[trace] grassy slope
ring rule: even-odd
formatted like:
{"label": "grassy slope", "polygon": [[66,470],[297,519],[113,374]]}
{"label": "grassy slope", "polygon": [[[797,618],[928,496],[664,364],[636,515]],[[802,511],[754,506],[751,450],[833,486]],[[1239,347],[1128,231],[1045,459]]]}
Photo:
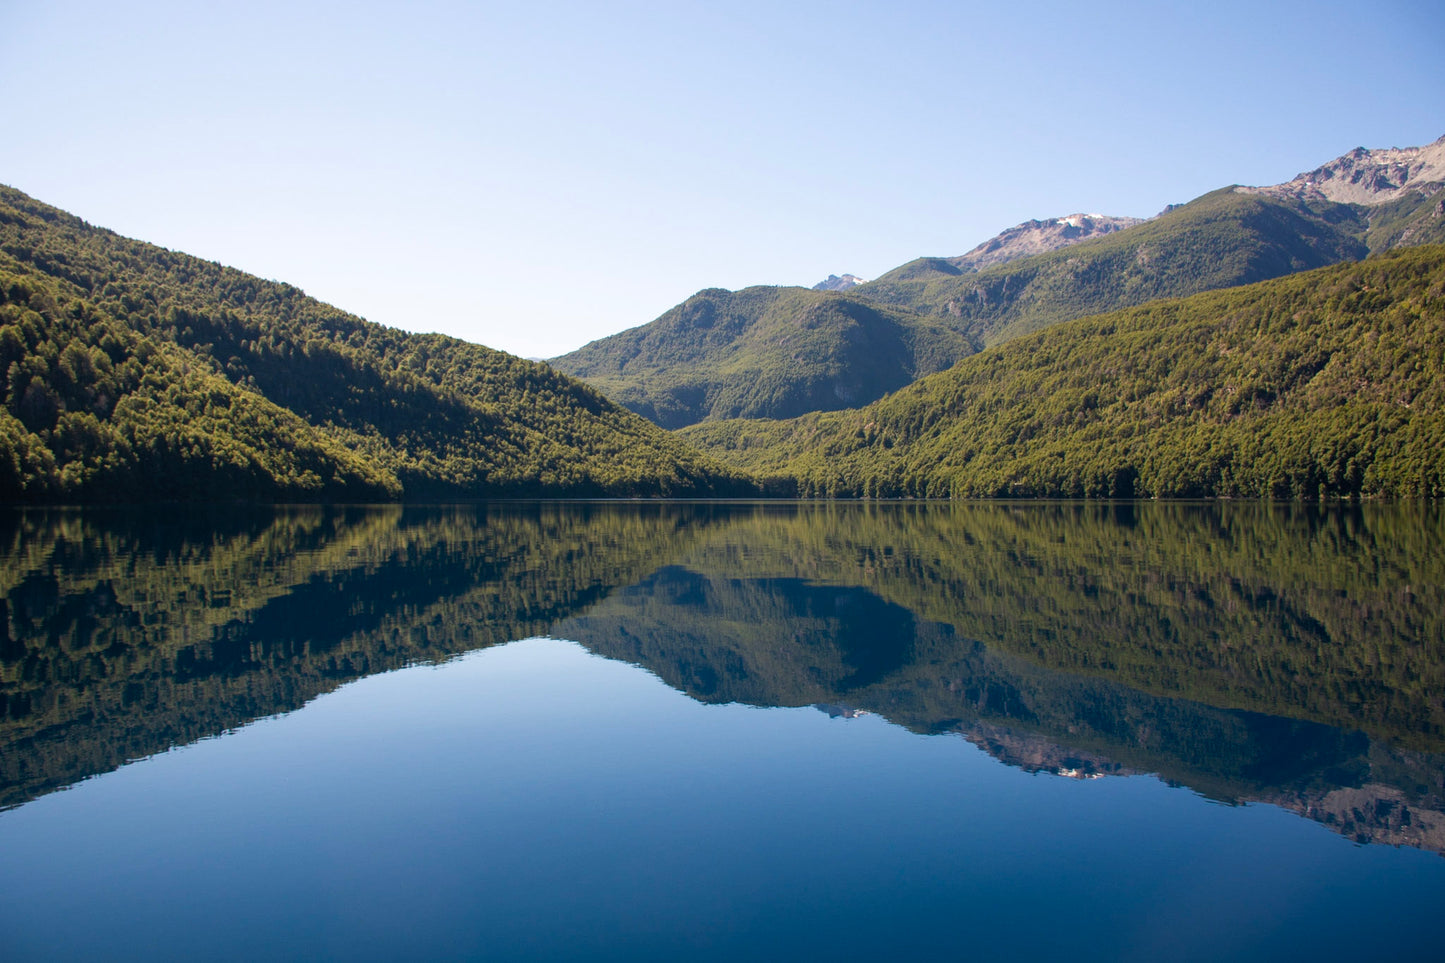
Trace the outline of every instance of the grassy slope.
{"label": "grassy slope", "polygon": [[976,351],[977,346],[939,321],[864,301],[849,294],[784,287],[755,287],[735,292],[714,289],[700,292],[653,322],[592,343],[551,362],[559,370],[581,377],[616,401],[669,429],[708,419],[739,417],[783,417],[865,403]]}
{"label": "grassy slope", "polygon": [[[67,471],[77,456],[60,435],[67,415],[92,414],[101,427],[96,458],[112,460],[133,479],[152,475],[167,463],[129,457],[114,439],[131,433],[127,403],[66,396],[58,363],[76,337],[90,353],[83,331],[61,324],[61,315],[101,323],[204,380],[183,393],[215,391],[275,422],[287,411],[286,431],[325,456],[299,487],[269,472],[263,454],[291,444],[258,422],[257,431],[231,439],[230,418],[197,421],[181,400],[153,394],[151,414],[170,442],[189,434],[228,452],[251,450],[262,460],[242,486],[206,476],[207,451],[186,462],[194,481],[163,480],[150,494],[163,497],[336,498],[365,493],[380,497],[443,498],[500,495],[580,495],[729,494],[749,491],[747,484],[589,388],[540,364],[447,337],[410,334],[373,324],[307,297],[298,289],[100,230],[9,188],[0,187],[0,269],[55,310],[32,310],[27,292],[4,319],[13,329],[25,311],[33,333],[11,332],[23,363],[36,368],[22,385],[6,383],[0,442],[12,452],[10,497],[82,499],[131,497],[103,472]],[[328,483],[351,474],[366,480],[362,487]],[[32,381],[32,397],[55,402],[22,410]]]}
{"label": "grassy slope", "polygon": [[721,422],[688,429],[681,436],[739,467],[797,479],[800,493],[811,495],[1285,497],[1445,496],[1445,248],[1434,245],[1231,290],[1166,301],[1059,325],[979,354],[860,410],[809,415],[789,421]]}

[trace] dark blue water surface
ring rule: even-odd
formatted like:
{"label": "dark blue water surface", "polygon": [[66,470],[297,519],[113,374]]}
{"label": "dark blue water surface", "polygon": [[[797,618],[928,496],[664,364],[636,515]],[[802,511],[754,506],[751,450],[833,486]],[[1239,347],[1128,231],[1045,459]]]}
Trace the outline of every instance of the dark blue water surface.
{"label": "dark blue water surface", "polygon": [[1437,959],[1445,895],[1445,592],[1438,511],[1385,507],[1327,512],[1274,506],[1084,506],[517,505],[447,509],[307,510],[170,518],[90,513],[14,515],[0,524],[5,625],[0,675],[0,956],[7,960],[138,959],[991,959]]}

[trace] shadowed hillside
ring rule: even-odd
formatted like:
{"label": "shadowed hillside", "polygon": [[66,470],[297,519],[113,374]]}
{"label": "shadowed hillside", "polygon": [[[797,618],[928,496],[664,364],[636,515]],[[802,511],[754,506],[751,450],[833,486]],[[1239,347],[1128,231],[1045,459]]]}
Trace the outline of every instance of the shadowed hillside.
{"label": "shadowed hillside", "polygon": [[839,293],[798,288],[756,287],[734,292],[707,289],[650,323],[597,341],[550,362],[557,369],[584,379],[609,397],[666,428],[678,428],[708,419],[781,417],[864,404],[923,375],[944,369],[978,347],[943,323]]}
{"label": "shadowed hillside", "polygon": [[669,495],[736,494],[752,490],[745,482],[583,385],[542,365],[444,336],[410,334],[364,321],[306,296],[298,289],[100,230],[11,189],[0,187],[0,359],[9,376],[0,389],[0,495],[21,500],[125,501],[149,498],[270,500],[447,499],[505,495]]}

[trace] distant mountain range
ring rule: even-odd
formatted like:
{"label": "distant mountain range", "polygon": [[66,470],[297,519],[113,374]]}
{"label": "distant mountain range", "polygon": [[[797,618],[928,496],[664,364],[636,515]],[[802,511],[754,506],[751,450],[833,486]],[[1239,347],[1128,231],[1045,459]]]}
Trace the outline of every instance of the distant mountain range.
{"label": "distant mountain range", "polygon": [[704,290],[655,320],[541,365],[440,335],[414,335],[366,322],[283,284],[113,234],[4,186],[0,193],[0,496],[10,502],[184,500],[311,501],[605,496],[828,495],[1335,496],[1444,494],[1440,308],[1445,236],[1445,137],[1427,147],[1353,152],[1280,186],[1222,188],[1145,221],[1088,214],[1021,223],[959,257],[921,258],[842,290],[772,287]]}
{"label": "distant mountain range", "polygon": [[[801,404],[825,411],[858,406],[975,352],[1062,321],[1172,297],[1246,284],[1350,260],[1398,247],[1445,242],[1445,144],[1445,137],[1426,147],[1353,152],[1283,185],[1261,188],[1226,187],[1146,220],[1087,214],[1025,222],[959,256],[917,258],[873,280],[847,286],[848,312],[819,308],[828,291],[755,287],[735,295],[726,332],[696,330],[675,323],[683,304],[656,320],[551,360],[554,368],[584,379],[624,405],[668,427],[737,416],[771,418],[795,416]],[[859,306],[891,309],[889,343],[926,343],[927,361],[899,362],[900,351],[860,349]],[[791,332],[806,332],[809,350],[802,354],[783,350]],[[734,297],[732,293],[710,289],[685,304]]]}
{"label": "distant mountain range", "polygon": [[742,469],[795,481],[799,495],[838,497],[1033,497],[1330,499],[1344,497],[1445,497],[1445,245],[1429,245],[1240,287],[1151,303],[1055,325],[1009,341],[856,410],[817,412],[791,420],[735,420],[697,424],[680,433],[687,441]]}

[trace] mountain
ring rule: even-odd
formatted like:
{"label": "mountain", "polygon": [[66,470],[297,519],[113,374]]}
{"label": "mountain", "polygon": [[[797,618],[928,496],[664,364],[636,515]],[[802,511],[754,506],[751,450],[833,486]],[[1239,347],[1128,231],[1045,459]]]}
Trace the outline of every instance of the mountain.
{"label": "mountain", "polygon": [[979,270],[1009,261],[1062,248],[1090,238],[1112,233],[1143,223],[1145,219],[1094,214],[1075,214],[1047,220],[1030,220],[1004,231],[961,256],[945,259],[952,265],[963,270]]}
{"label": "mountain", "polygon": [[1445,242],[1445,136],[1424,147],[1371,150],[1358,148],[1317,169],[1303,173],[1285,184],[1254,188],[1238,187],[1239,192],[1256,193],[1313,205],[1332,204],[1349,205],[1364,214],[1369,224],[1365,239],[1372,253],[1400,246]]}
{"label": "mountain", "polygon": [[619,403],[666,428],[680,428],[706,419],[781,417],[864,404],[927,373],[942,370],[978,348],[941,321],[865,301],[846,293],[760,286],[734,292],[718,289],[703,290],[648,324],[594,342],[550,362],[557,370],[579,377]]}
{"label": "mountain", "polygon": [[[1411,245],[1445,242],[1445,194],[1440,193],[1445,141],[1427,147],[1387,151],[1358,150],[1287,185],[1264,188],[1224,187],[1147,220],[1090,214],[1024,222],[957,257],[922,257],[845,291],[853,301],[909,314],[907,326],[918,330],[930,318],[934,331],[946,331],[950,343],[937,362],[910,365],[846,350],[841,329],[832,336],[832,347],[805,371],[792,370],[797,361],[786,351],[764,351],[740,341],[757,338],[755,314],[747,322],[702,336],[674,325],[671,315],[552,361],[559,370],[581,377],[615,400],[669,428],[734,416],[775,418],[866,403],[950,360],[1060,322],[1167,298],[1248,284]],[[785,327],[802,321],[777,316],[782,307],[770,307],[769,336],[779,340]],[[716,405],[712,399],[742,394],[746,401]],[[793,298],[790,310],[807,311],[812,304]],[[830,393],[823,384],[842,386],[842,393]]]}
{"label": "mountain", "polygon": [[1445,135],[1431,144],[1421,147],[1380,149],[1371,150],[1359,147],[1327,164],[1299,175],[1285,184],[1240,190],[1313,201],[1323,200],[1343,204],[1377,205],[1405,198],[1409,193],[1422,190],[1432,194],[1439,190],[1445,180]]}
{"label": "mountain", "polygon": [[700,425],[681,433],[687,440],[742,468],[795,479],[799,495],[975,497],[1439,497],[1445,494],[1445,280],[1445,246],[1426,246],[1225,291],[1210,292],[1064,323],[985,351],[860,410],[812,414],[792,421],[735,421]]}
{"label": "mountain", "polygon": [[[906,309],[952,319],[953,326],[972,339],[992,344],[1065,320],[1172,297],[1246,284],[1405,246],[1445,242],[1445,140],[1426,147],[1380,151],[1358,149],[1287,184],[1260,188],[1231,187],[1209,193],[1142,223],[1110,218],[1091,228],[1081,216],[1050,222],[1029,222],[1004,233],[960,258],[919,258],[856,288],[855,295]],[[1066,246],[1026,256],[1014,256],[1066,230],[1077,221],[1079,234]],[[994,246],[1006,260],[989,261]]]}
{"label": "mountain", "polygon": [[744,494],[753,490],[746,481],[689,450],[675,438],[548,367],[445,336],[411,334],[365,321],[308,297],[299,289],[117,235],[0,186],[0,372],[0,492],[7,500],[118,501],[163,499],[332,500],[448,499],[497,496]]}
{"label": "mountain", "polygon": [[841,276],[830,274],[826,279],[813,286],[811,290],[822,291],[840,291],[849,289],[865,282],[860,278],[851,274],[845,274]]}
{"label": "mountain", "polygon": [[951,260],[919,259],[880,277],[854,292],[875,301],[947,319],[956,330],[983,344],[995,344],[1065,320],[1141,304],[1151,300],[1231,287],[1366,256],[1365,221],[1349,207],[1321,214],[1302,203],[1222,189],[1170,210],[1149,222],[1038,255],[1014,259],[976,272],[958,268]]}

